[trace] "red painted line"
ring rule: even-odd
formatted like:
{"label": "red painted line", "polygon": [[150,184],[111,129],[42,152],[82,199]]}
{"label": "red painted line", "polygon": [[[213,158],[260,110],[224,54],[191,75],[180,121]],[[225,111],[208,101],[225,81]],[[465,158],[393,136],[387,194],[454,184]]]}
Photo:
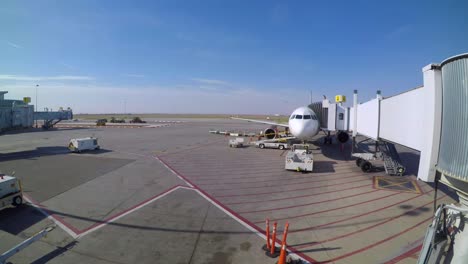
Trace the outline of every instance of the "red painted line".
{"label": "red painted line", "polygon": [[66,222],[64,220],[57,216],[52,212],[47,209],[46,206],[43,205],[38,202],[29,196],[30,195],[23,194],[23,196],[26,196],[35,206],[39,207],[46,212],[53,218],[71,230],[76,234],[78,235],[80,232],[80,230],[78,229]]}
{"label": "red painted line", "polygon": [[[297,178],[291,177],[288,179],[275,180],[271,180],[252,182],[235,182],[227,183],[207,184],[201,184],[202,186],[213,185],[217,185],[246,184],[256,183],[265,182],[279,182],[277,181],[284,182],[293,180],[297,180]],[[324,179],[320,180],[316,180],[300,182],[297,182],[289,184],[281,184],[281,186],[299,184],[312,183],[328,181],[332,181],[329,179]],[[235,190],[250,189],[256,188],[273,187],[277,187],[275,186],[257,186],[253,187],[241,188]],[[335,180],[338,180],[348,178],[364,177],[363,176],[362,174],[358,175],[354,175],[343,177]],[[207,189],[210,190],[231,190],[235,188],[231,188],[229,189]]]}
{"label": "red painted line", "polygon": [[[205,196],[210,198],[213,202],[241,220],[252,228],[256,230],[261,233],[265,233],[265,231],[260,228],[256,225],[240,215],[232,210],[228,207],[223,204],[215,198],[194,184],[183,175],[178,172],[172,167],[163,159],[160,157],[158,157],[160,161],[173,170],[177,175],[193,185],[195,189],[196,189],[205,195]],[[317,261],[310,257],[300,252],[294,248],[292,247],[288,247],[289,250],[294,253],[306,260],[312,263],[314,263]],[[276,242],[282,243],[281,242],[278,238]]]}
{"label": "red painted line", "polygon": [[[229,191],[233,190],[236,191],[252,189],[259,189],[272,188],[276,188],[279,186],[277,185],[269,185],[265,186],[256,186],[241,188],[234,188],[218,189],[212,188],[214,189],[207,189],[207,191]],[[310,181],[298,182],[299,183],[293,182],[295,183],[280,184],[280,186],[302,185],[304,184],[320,182],[328,182],[331,180],[318,180],[320,181],[312,180],[314,181]],[[338,180],[348,178],[352,178],[365,177],[362,175],[358,175],[356,176],[352,176],[344,177],[339,179],[335,179]]]}
{"label": "red painted line", "polygon": [[431,220],[432,220],[433,216],[431,216],[427,218],[408,228],[398,233],[367,246],[362,248],[334,258],[329,260],[323,261],[318,262],[320,263],[327,263],[332,262],[343,259],[362,252],[379,245],[391,240],[419,226]]}
{"label": "red painted line", "polygon": [[[404,203],[409,201],[420,197],[424,195],[422,194],[410,198],[402,201],[377,209],[358,215],[357,215],[339,220],[325,224],[299,229],[297,229],[289,231],[289,233],[293,233],[300,232],[308,231],[331,225],[350,220],[354,219],[371,214],[380,211],[384,210],[399,204]],[[423,193],[425,194],[431,192],[430,190],[429,192]]]}
{"label": "red painted line", "polygon": [[358,186],[342,189],[335,190],[319,193],[303,195],[289,197],[273,199],[255,200],[251,200],[244,202],[233,202],[231,203],[227,202],[224,204],[229,205],[248,204],[252,203],[267,202],[277,201],[284,200],[294,199],[299,198],[310,197],[325,194],[343,191],[365,187],[372,187],[372,183],[371,185],[367,184]]}
{"label": "red painted line", "polygon": [[[290,190],[279,191],[275,191],[274,193],[289,192],[293,192],[303,190],[309,190],[313,189],[326,187],[340,185],[352,183],[356,182],[369,181],[369,179],[358,179],[360,180],[346,182],[342,182],[334,184],[325,185],[310,187],[296,189]],[[270,192],[260,192],[245,194],[238,194],[218,195],[213,195],[216,197],[228,197],[245,196],[249,196],[268,195],[272,195],[272,194],[271,190]]]}
{"label": "red painted line", "polygon": [[[203,172],[193,173],[190,177],[198,180],[209,181],[219,180],[219,177],[201,177],[201,175],[212,174],[218,174],[221,170],[224,174],[227,173],[247,175],[254,175],[252,176],[248,176],[233,178],[228,179],[253,179],[268,178],[272,176],[254,176],[261,172],[262,174],[271,173],[278,173],[278,170],[282,167],[277,167],[270,170],[263,169],[249,173],[246,173],[244,168],[249,161],[246,161],[238,164],[233,164],[231,161],[232,169],[227,169],[222,166],[215,166],[212,164],[206,166],[198,162],[194,162],[188,166],[187,163],[182,164],[179,162],[172,164],[178,167],[183,170],[191,170],[193,165],[197,166],[204,169]],[[318,177],[331,176],[338,177],[341,175],[350,173],[350,169],[345,169],[343,170],[335,170],[333,174],[314,171],[311,177]],[[356,174],[363,175],[362,171],[357,171],[351,170],[351,173]],[[264,165],[258,165],[264,168],[269,168],[269,163]],[[297,175],[297,173],[291,172],[289,176]],[[210,159],[208,156],[206,159]],[[282,172],[280,175],[284,175]]]}
{"label": "red painted line", "polygon": [[[240,164],[246,161],[252,161],[253,156],[237,156],[237,159],[232,160],[232,159],[225,156],[219,156],[219,153],[214,155],[210,152],[206,151],[203,156],[196,157],[191,161],[196,161],[203,165],[222,165],[219,163],[213,163],[209,160],[215,158],[220,158],[220,161],[230,161],[234,164]],[[260,157],[256,156],[255,162],[265,165],[271,165],[272,158],[278,161],[284,161],[284,158],[277,159],[277,156],[262,156]],[[351,165],[345,164],[334,163],[329,165],[334,169],[343,170],[352,168],[360,172],[360,168]],[[317,165],[316,170],[322,170],[325,168]],[[179,160],[176,162],[179,164],[183,164],[185,163]],[[276,167],[283,167],[277,164]],[[217,149],[221,150],[217,144]],[[220,141],[214,141],[215,143]],[[225,153],[228,154],[228,152]]]}
{"label": "red painted line", "polygon": [[[268,176],[256,176],[254,175],[258,175],[258,171],[255,171],[251,172],[251,171],[247,172],[244,170],[240,170],[236,172],[231,172],[237,174],[244,175],[244,177],[230,177],[228,178],[229,180],[244,179],[269,178],[273,177],[269,174],[272,173],[278,172],[278,169],[275,169],[270,171],[268,170],[261,170],[261,172],[270,175]],[[218,173],[214,173],[218,176],[206,178],[207,177],[199,177],[199,175],[206,175],[207,172],[192,172],[190,176],[192,178],[198,181],[216,181],[223,180],[223,178],[219,178],[219,170]],[[203,168],[203,166],[197,163],[194,163],[201,168]],[[241,166],[245,166],[246,162],[242,165],[238,165]],[[227,172],[223,170],[223,175]],[[190,168],[185,169],[190,171]],[[172,164],[176,167],[178,165]]]}
{"label": "red painted line", "polygon": [[163,195],[179,187],[185,187],[189,188],[189,187],[181,185],[176,185],[164,191],[137,204],[114,215],[109,217],[94,224],[80,231],[80,234],[85,232],[95,227],[100,225],[104,225],[110,222],[121,215],[126,213],[143,204],[158,197]]}
{"label": "red painted line", "polygon": [[[176,174],[187,182],[194,186],[196,186],[193,182],[179,172],[173,167],[165,160],[159,156],[158,155],[158,159],[164,164],[176,173]],[[199,189],[197,186],[196,189]]]}
{"label": "red painted line", "polygon": [[[412,257],[416,257],[412,255],[419,253],[422,248],[423,245],[421,243],[420,245],[410,250],[405,253],[390,260],[384,263],[387,264],[394,264],[399,262],[404,259]],[[418,259],[417,256],[416,259]]]}
{"label": "red painted line", "polygon": [[[211,155],[208,153],[204,153],[203,158],[199,158],[192,161],[203,166],[214,166],[218,165],[222,168],[222,163],[214,163],[209,161],[215,158],[224,158],[217,155]],[[251,157],[246,157],[248,158],[238,156],[238,158],[234,160],[225,158],[219,161],[230,161],[231,164],[238,165],[245,164],[246,161],[252,161]],[[356,171],[362,171],[355,166],[349,165],[335,164],[331,164],[333,165],[333,169],[342,171],[344,170],[348,171],[350,169],[355,168]],[[262,160],[256,159],[256,163],[263,165],[271,165],[271,159],[266,159]],[[177,161],[173,164],[178,165],[182,165],[187,163],[181,161]],[[318,171],[324,169],[319,167],[314,168]],[[335,171],[332,173],[327,173],[330,174],[337,173]],[[270,157],[275,159],[275,156]],[[282,158],[281,161],[285,161]],[[281,165],[277,168],[282,167]],[[211,143],[216,143],[216,141]],[[324,173],[323,171],[319,173]]]}
{"label": "red painted line", "polygon": [[[274,221],[283,220],[288,219],[286,220],[298,218],[306,216],[314,215],[318,214],[347,208],[364,204],[389,197],[394,196],[400,194],[398,193],[394,193],[389,195],[384,196],[374,199],[368,200],[361,202],[349,205],[324,210],[315,212],[298,215],[279,218],[274,219],[270,218],[270,221]],[[259,221],[257,222],[253,222],[256,223],[263,223],[263,221]]]}
{"label": "red painted line", "polygon": [[[265,231],[260,228],[259,227],[240,215],[229,208],[217,200],[206,192],[200,189],[195,185],[193,186],[196,188],[206,196],[210,198],[211,200],[224,209],[243,221],[244,222],[256,230],[261,233],[265,233]],[[292,247],[288,247],[289,250],[294,253],[310,262],[314,263],[317,261],[310,257],[300,252],[294,248]],[[278,239],[276,239],[276,242],[281,243],[281,242],[278,237]]]}
{"label": "red painted line", "polygon": [[[251,175],[255,175],[259,174],[257,172],[251,173],[241,172],[241,175],[246,175],[242,177],[231,177],[227,179],[229,180],[246,179],[261,179],[266,178],[271,179],[272,176],[249,176]],[[215,181],[220,182],[218,181],[223,180],[223,178],[215,177],[203,178],[205,177],[193,177],[191,174],[191,177],[199,182],[203,181],[210,182]],[[302,177],[296,177],[295,175],[289,174],[285,176],[283,175],[278,175],[283,178],[278,179],[290,180],[293,176],[294,178],[295,179],[306,179],[311,178],[311,176],[310,175]],[[338,178],[343,175],[341,174],[334,173],[330,174],[321,174],[313,175],[312,177],[317,178],[318,177],[323,178],[327,178],[333,176],[337,178]],[[271,180],[260,180],[262,181],[242,182],[243,183],[267,182]],[[217,183],[215,183],[206,183],[202,185],[215,184]],[[359,174],[357,172],[353,172],[350,174]],[[277,169],[272,171],[273,172],[277,172]],[[359,173],[361,175],[363,175],[363,173]]]}
{"label": "red painted line", "polygon": [[164,156],[167,156],[177,154],[181,152],[192,150],[204,147],[211,145],[212,145],[219,142],[224,141],[224,140],[225,139],[221,140],[210,142],[206,144],[202,144],[195,147],[191,148],[184,149],[169,153],[166,153],[160,156],[157,156],[160,158]]}
{"label": "red painted line", "polygon": [[[371,229],[382,225],[397,219],[408,214],[408,212],[410,212],[415,211],[428,205],[433,203],[433,201],[431,201],[417,208],[412,209],[407,211],[403,213],[392,217],[388,219],[378,223],[365,228],[342,235],[331,238],[324,240],[311,243],[307,244],[303,244],[299,246],[295,247],[298,248],[303,248],[311,246],[318,244],[325,243],[343,238],[359,233],[361,233]],[[444,196],[437,199],[438,200],[442,199],[443,198],[447,196],[445,194]]]}
{"label": "red painted line", "polygon": [[272,208],[256,210],[248,211],[238,212],[239,214],[258,213],[258,212],[275,211],[281,210],[294,208],[312,205],[315,204],[319,204],[328,202],[335,201],[352,197],[363,195],[370,193],[376,192],[381,190],[373,190],[365,192],[351,195],[332,199],[314,202],[302,204],[296,204],[291,206],[281,207]]}

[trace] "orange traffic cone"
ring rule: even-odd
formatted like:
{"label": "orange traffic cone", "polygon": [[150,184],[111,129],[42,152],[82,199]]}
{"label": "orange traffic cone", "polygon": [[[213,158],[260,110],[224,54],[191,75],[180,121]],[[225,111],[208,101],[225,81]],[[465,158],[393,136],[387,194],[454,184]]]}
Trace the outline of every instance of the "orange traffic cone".
{"label": "orange traffic cone", "polygon": [[261,248],[267,252],[270,251],[271,246],[270,241],[270,234],[269,223],[269,219],[266,219],[266,244]]}
{"label": "orange traffic cone", "polygon": [[270,251],[268,251],[267,250],[266,255],[272,258],[275,258],[279,256],[279,254],[280,248],[277,248],[276,245],[276,236],[277,226],[277,222],[274,222],[273,227],[272,243],[271,244]]}
{"label": "orange traffic cone", "polygon": [[286,264],[286,257],[287,253],[286,248],[286,244],[283,243],[277,264]]}
{"label": "orange traffic cone", "polygon": [[278,264],[286,264],[286,257],[288,253],[286,249],[286,241],[288,232],[289,224],[290,223],[286,222],[285,227],[283,234],[283,237],[281,249],[279,259],[277,263]]}
{"label": "orange traffic cone", "polygon": [[286,245],[286,241],[288,233],[289,224],[290,223],[286,222],[284,231],[283,232],[283,236],[282,245]]}

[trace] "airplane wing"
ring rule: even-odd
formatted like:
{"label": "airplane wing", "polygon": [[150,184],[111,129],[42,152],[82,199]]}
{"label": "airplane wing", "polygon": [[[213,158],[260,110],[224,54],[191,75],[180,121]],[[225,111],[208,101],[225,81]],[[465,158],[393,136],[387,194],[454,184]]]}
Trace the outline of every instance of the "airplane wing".
{"label": "airplane wing", "polygon": [[289,125],[288,124],[284,124],[263,120],[245,119],[243,118],[231,117],[231,119],[238,120],[246,121],[249,122],[265,124],[278,126],[285,127],[289,127]]}

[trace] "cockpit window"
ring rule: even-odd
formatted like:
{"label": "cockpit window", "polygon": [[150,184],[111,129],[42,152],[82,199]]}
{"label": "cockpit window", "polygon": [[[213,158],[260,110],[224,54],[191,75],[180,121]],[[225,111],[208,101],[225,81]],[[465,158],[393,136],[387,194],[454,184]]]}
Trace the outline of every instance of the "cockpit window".
{"label": "cockpit window", "polygon": [[315,120],[317,120],[317,117],[314,115],[312,115],[312,119]]}
{"label": "cockpit window", "polygon": [[311,115],[305,115],[304,114],[303,119],[311,119]]}
{"label": "cockpit window", "polygon": [[293,115],[291,115],[290,119],[294,119],[295,117],[294,113]]}
{"label": "cockpit window", "polygon": [[297,115],[296,114],[295,119],[303,119],[303,116],[301,115]]}

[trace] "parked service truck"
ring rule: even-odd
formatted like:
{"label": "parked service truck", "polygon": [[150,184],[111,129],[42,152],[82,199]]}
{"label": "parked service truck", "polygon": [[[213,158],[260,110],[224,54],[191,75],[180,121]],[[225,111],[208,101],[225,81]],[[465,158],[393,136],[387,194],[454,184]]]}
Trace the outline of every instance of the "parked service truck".
{"label": "parked service truck", "polygon": [[69,150],[73,152],[81,152],[87,150],[99,150],[100,146],[98,145],[97,138],[92,137],[89,137],[85,138],[71,139],[68,146]]}
{"label": "parked service truck", "polygon": [[294,144],[291,149],[287,154],[285,160],[285,169],[290,170],[306,172],[313,172],[313,156],[310,150],[309,145],[305,144]]}
{"label": "parked service truck", "polygon": [[282,150],[290,148],[288,143],[280,142],[259,141],[258,141],[255,143],[256,147],[258,147],[262,149],[267,148],[273,148]]}
{"label": "parked service truck", "polygon": [[18,206],[22,204],[23,200],[21,184],[19,180],[15,177],[2,174],[0,174],[0,209],[13,205],[14,206]]}

